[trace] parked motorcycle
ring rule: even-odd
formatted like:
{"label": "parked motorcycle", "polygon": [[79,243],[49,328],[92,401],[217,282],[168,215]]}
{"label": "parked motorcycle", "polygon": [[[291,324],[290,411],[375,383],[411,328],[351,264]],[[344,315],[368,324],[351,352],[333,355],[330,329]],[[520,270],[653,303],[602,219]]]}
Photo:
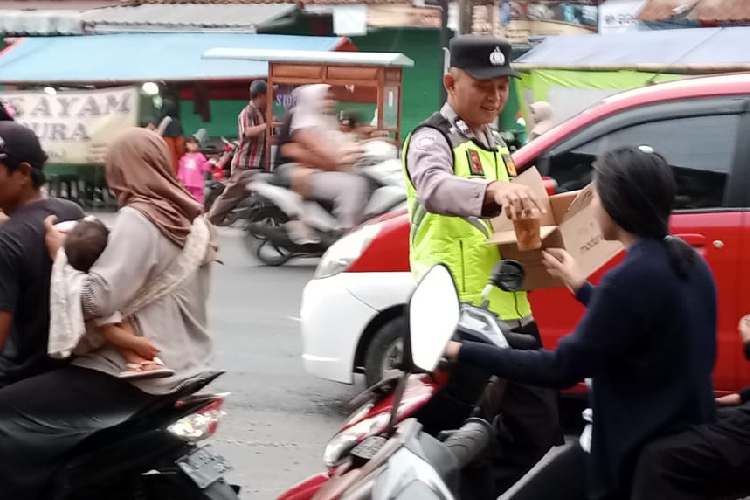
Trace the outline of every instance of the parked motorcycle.
{"label": "parked motorcycle", "polygon": [[98,498],[112,500],[167,500],[171,499],[198,500],[238,500],[239,487],[228,485],[223,476],[231,467],[225,459],[200,444],[213,435],[223,414],[221,407],[228,394],[195,394],[220,376],[223,372],[207,372],[185,383],[180,390],[159,400],[119,425],[99,431],[80,444],[57,472],[41,496],[41,500],[80,500]]}
{"label": "parked motorcycle", "polygon": [[[481,405],[488,402],[490,395],[496,402],[501,399],[504,382],[470,366],[438,362],[450,337],[492,344],[501,348],[534,349],[540,346],[533,336],[514,333],[488,308],[487,297],[495,285],[506,291],[520,290],[524,276],[523,268],[516,261],[501,261],[494,269],[483,295],[484,302],[480,307],[459,303],[456,289],[447,266],[434,266],[417,285],[408,303],[406,312],[409,335],[404,339],[403,374],[391,376],[365,391],[352,401],[352,405],[358,408],[328,444],[324,454],[324,462],[330,471],[309,478],[282,495],[278,500],[303,500],[329,498],[330,481],[338,484],[341,476],[358,467],[363,468],[381,452],[393,457],[399,448],[412,449],[406,443],[421,440],[423,432],[437,439],[444,438],[446,431],[463,427],[467,420],[481,417]],[[488,444],[476,437],[477,428],[473,426],[473,432],[456,432],[460,438],[455,448],[464,449],[465,457],[458,460],[462,469]],[[405,433],[413,438],[392,442],[395,431],[406,425]],[[491,426],[503,438],[507,438],[507,432],[499,418]],[[374,464],[379,471],[390,458]],[[449,437],[443,444],[454,449]],[[358,477],[367,476],[363,470]],[[358,499],[368,496],[353,495]],[[477,442],[468,444],[465,439]]]}
{"label": "parked motorcycle", "polygon": [[[336,219],[333,213],[333,204],[304,198],[290,189],[289,185],[274,174],[258,174],[247,187],[253,194],[253,211],[248,214],[245,235],[246,246],[262,262],[271,266],[279,266],[296,257],[320,257],[336,239]],[[365,152],[353,168],[353,172],[363,176],[369,181],[371,189],[363,220],[368,220],[390,211],[406,208],[406,194],[402,167],[396,146],[390,142],[376,139],[364,143]],[[301,222],[312,232],[315,242],[297,242],[287,223],[292,220]]]}

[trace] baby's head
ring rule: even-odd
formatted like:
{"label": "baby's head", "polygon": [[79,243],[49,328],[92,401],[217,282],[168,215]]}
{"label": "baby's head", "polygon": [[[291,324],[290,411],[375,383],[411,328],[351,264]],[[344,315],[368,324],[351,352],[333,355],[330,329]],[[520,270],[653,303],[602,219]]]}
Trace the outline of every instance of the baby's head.
{"label": "baby's head", "polygon": [[107,246],[109,231],[106,225],[98,219],[91,218],[87,218],[82,220],[69,231],[66,236],[64,246],[65,253],[69,264],[75,269],[82,272],[88,272]]}

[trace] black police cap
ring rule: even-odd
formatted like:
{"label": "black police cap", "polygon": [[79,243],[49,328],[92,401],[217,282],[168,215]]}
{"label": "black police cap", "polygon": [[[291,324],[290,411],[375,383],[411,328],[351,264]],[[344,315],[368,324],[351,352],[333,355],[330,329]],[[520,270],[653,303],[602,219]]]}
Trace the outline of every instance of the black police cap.
{"label": "black police cap", "polygon": [[462,35],[452,39],[449,46],[450,54],[450,67],[461,69],[477,80],[488,80],[500,77],[520,77],[519,73],[510,66],[511,53],[511,45],[503,39],[488,36],[468,35]]}

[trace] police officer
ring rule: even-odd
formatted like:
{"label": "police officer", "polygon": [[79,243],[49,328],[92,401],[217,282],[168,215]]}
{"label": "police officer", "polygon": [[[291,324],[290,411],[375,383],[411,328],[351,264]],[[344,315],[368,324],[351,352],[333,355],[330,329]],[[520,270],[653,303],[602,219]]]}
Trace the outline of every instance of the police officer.
{"label": "police officer", "polygon": [[[508,98],[510,78],[520,76],[510,65],[511,46],[502,39],[473,36],[458,36],[450,42],[450,71],[443,77],[449,99],[442,109],[417,127],[405,141],[404,152],[407,194],[411,224],[410,257],[412,271],[417,277],[439,261],[448,265],[454,277],[462,302],[481,303],[480,295],[500,254],[497,246],[485,244],[493,228],[487,219],[498,215],[503,209],[511,218],[540,209],[538,201],[527,187],[508,182],[517,173],[508,148],[489,126],[500,114]],[[509,384],[494,412],[499,411],[512,440],[497,447],[492,459],[492,476],[494,480],[494,498],[509,488],[553,446],[560,441],[556,394],[548,389]],[[489,297],[489,307],[515,331],[540,337],[525,292],[509,293],[494,288]],[[486,496],[476,491],[473,496]]]}

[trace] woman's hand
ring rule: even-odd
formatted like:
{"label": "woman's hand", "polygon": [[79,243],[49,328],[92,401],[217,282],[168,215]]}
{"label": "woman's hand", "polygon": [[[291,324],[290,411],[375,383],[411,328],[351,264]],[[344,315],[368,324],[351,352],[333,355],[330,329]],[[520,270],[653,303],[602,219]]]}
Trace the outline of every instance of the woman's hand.
{"label": "woman's hand", "polygon": [[719,405],[729,406],[734,405],[741,405],[741,396],[737,393],[733,394],[727,395],[716,399],[716,403]]}
{"label": "woman's hand", "polygon": [[586,277],[579,269],[576,261],[568,252],[563,249],[555,248],[549,248],[543,252],[543,263],[550,275],[561,280],[575,295],[586,282]]}
{"label": "woman's hand", "polygon": [[8,220],[9,218],[10,217],[0,210],[0,224],[1,224]]}
{"label": "woman's hand", "polygon": [[458,359],[459,354],[461,347],[461,343],[452,341],[451,340],[446,347],[444,355],[446,359],[450,361],[454,361]]}
{"label": "woman's hand", "polygon": [[45,226],[45,243],[47,247],[50,258],[54,261],[60,248],[63,246],[65,235],[55,228],[54,225],[57,220],[57,216],[51,215],[46,218],[44,222]]}

